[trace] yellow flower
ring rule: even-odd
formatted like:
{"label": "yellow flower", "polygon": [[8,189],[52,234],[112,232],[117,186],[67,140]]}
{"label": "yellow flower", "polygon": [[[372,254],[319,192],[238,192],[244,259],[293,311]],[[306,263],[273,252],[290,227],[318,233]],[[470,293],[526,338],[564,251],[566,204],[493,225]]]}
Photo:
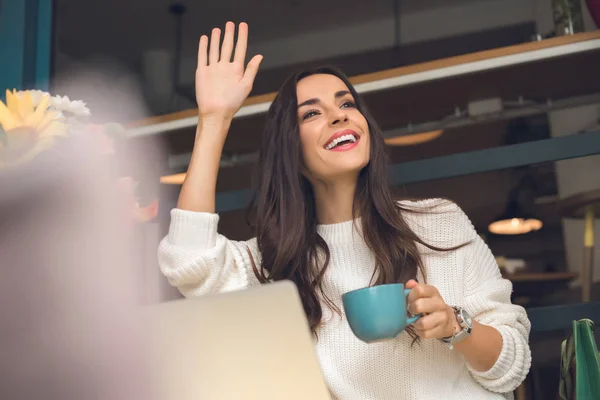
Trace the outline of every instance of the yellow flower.
{"label": "yellow flower", "polygon": [[0,100],[0,125],[4,131],[0,133],[0,168],[17,165],[29,161],[41,152],[51,147],[58,137],[67,135],[67,125],[62,121],[58,112],[49,110],[50,100],[49,93],[43,96],[38,106],[34,107],[30,92],[18,95],[16,91],[11,92],[6,90],[6,105]]}

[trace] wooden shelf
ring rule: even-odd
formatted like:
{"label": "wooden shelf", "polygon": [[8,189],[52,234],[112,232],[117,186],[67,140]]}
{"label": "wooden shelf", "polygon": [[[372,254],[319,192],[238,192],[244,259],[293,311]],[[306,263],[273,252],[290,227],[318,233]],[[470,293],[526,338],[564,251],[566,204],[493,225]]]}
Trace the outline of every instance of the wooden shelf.
{"label": "wooden shelf", "polygon": [[513,282],[539,282],[562,281],[569,281],[575,279],[577,276],[577,274],[568,272],[551,272],[547,273],[517,273],[510,275],[508,274],[503,277]]}
{"label": "wooden shelf", "polygon": [[593,206],[595,215],[600,216],[600,189],[596,189],[587,192],[576,194],[561,200],[559,204],[560,214],[564,217],[581,219],[585,218],[586,210],[588,206]]}
{"label": "wooden shelf", "polygon": [[[600,49],[600,31],[594,31],[533,42],[437,60],[353,77],[351,81],[356,87],[357,91],[362,94],[385,91],[453,78],[511,67],[586,53]],[[154,117],[135,122],[129,126],[130,137],[145,137],[193,127],[197,124],[197,110],[193,109],[170,114]],[[249,97],[234,118],[265,114],[276,93],[270,93],[265,95]]]}

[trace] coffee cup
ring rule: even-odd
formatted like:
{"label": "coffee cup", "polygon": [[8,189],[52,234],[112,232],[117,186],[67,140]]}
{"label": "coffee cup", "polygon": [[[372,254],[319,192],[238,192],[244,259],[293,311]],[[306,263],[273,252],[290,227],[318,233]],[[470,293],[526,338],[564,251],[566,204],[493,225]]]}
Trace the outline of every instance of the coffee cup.
{"label": "coffee cup", "polygon": [[407,310],[407,302],[406,298],[411,289],[405,289],[402,283],[386,284],[368,287],[348,292],[342,295],[342,300],[345,314],[351,329],[355,336],[367,344],[396,338],[406,327],[414,323],[419,319],[421,315],[409,316]]}

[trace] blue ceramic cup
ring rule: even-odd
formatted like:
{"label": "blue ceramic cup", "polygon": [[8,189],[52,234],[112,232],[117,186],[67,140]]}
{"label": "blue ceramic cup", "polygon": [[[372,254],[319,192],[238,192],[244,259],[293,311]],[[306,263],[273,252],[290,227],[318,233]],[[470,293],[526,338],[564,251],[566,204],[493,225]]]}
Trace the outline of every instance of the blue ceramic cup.
{"label": "blue ceramic cup", "polygon": [[411,289],[405,289],[402,283],[396,284],[387,284],[364,288],[345,293],[342,297],[344,310],[349,324],[354,335],[364,342],[369,343],[396,338],[405,328],[418,320],[420,315],[409,317],[407,313],[407,306],[406,297]]}

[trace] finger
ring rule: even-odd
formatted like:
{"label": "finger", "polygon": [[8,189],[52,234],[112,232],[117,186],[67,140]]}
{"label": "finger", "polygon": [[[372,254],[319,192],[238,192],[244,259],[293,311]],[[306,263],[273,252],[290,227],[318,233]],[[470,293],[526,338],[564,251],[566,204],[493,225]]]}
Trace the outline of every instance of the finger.
{"label": "finger", "polygon": [[446,307],[445,303],[440,299],[435,297],[431,298],[426,297],[424,298],[420,298],[409,304],[408,309],[410,313],[414,315],[419,314],[429,314],[434,313],[438,311],[445,311]]}
{"label": "finger", "polygon": [[405,287],[408,289],[411,289],[418,285],[418,282],[416,280],[412,279],[411,279],[406,283]]}
{"label": "finger", "polygon": [[245,61],[247,47],[248,33],[248,26],[245,22],[239,23],[238,32],[238,36],[236,45],[234,58],[234,62],[239,63],[244,63]]}
{"label": "finger", "polygon": [[417,331],[417,335],[421,338],[426,339],[437,339],[446,338],[452,336],[447,334],[443,326],[439,325],[432,329],[423,331]]}
{"label": "finger", "polygon": [[220,36],[221,32],[219,28],[214,28],[212,31],[210,43],[209,58],[209,65],[217,63],[219,59],[219,50]]}
{"label": "finger", "polygon": [[417,331],[427,331],[435,328],[442,323],[442,319],[438,313],[431,313],[433,314],[426,315],[422,317],[414,323],[414,326]]}
{"label": "finger", "polygon": [[408,303],[412,303],[418,299],[424,297],[428,297],[424,294],[426,294],[426,289],[424,284],[418,284],[411,288],[411,289],[407,298]]}
{"label": "finger", "polygon": [[221,50],[220,61],[230,62],[233,49],[233,41],[235,28],[235,24],[232,22],[227,22],[226,24],[225,31],[222,48]]}
{"label": "finger", "polygon": [[252,87],[253,83],[258,71],[261,62],[264,56],[261,55],[255,55],[248,64],[242,79],[244,83],[250,87]]}
{"label": "finger", "polygon": [[419,298],[428,297],[432,297],[437,295],[437,289],[433,286],[422,284],[418,284],[412,288],[407,298],[409,303],[413,302]]}
{"label": "finger", "polygon": [[206,35],[202,35],[199,42],[198,57],[198,68],[205,67],[207,66],[208,54],[207,55],[208,47],[208,38]]}
{"label": "finger", "polygon": [[437,312],[432,314],[425,316],[419,319],[414,325],[416,331],[420,338],[439,338],[447,336],[446,331],[446,318],[444,313]]}

